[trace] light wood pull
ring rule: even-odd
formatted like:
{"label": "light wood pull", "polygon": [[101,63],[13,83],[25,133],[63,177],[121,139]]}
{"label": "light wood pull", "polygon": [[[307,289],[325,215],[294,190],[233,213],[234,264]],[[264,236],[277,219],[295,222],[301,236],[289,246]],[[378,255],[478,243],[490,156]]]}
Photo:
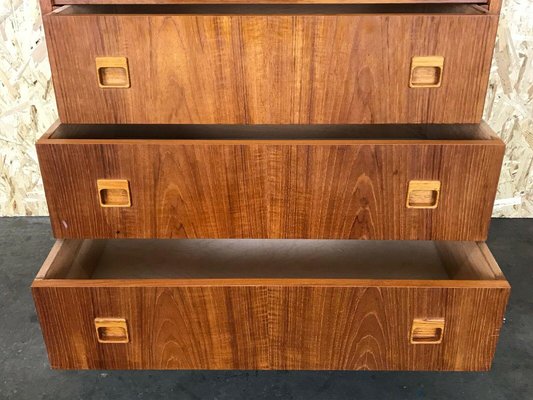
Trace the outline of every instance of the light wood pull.
{"label": "light wood pull", "polygon": [[122,318],[96,318],[94,320],[98,342],[103,343],[129,343],[129,337],[127,325],[126,320]]}
{"label": "light wood pull", "polygon": [[130,88],[130,81],[128,63],[126,57],[96,57],[96,68],[98,83],[100,88]]}
{"label": "light wood pull", "polygon": [[406,204],[406,208],[412,208],[433,209],[437,208],[440,196],[441,182],[439,181],[423,181],[413,180],[409,182]]}
{"label": "light wood pull", "polygon": [[434,318],[432,319],[414,319],[413,322],[410,337],[410,344],[439,344],[442,342],[444,333],[445,322],[444,318]]}
{"label": "light wood pull", "polygon": [[417,56],[412,58],[411,67],[409,86],[412,88],[433,88],[441,86],[443,73],[444,57],[440,56],[431,56],[421,57]]}
{"label": "light wood pull", "polygon": [[97,182],[99,200],[101,207],[131,207],[131,198],[129,186],[129,182],[126,180],[119,180],[99,179]]}

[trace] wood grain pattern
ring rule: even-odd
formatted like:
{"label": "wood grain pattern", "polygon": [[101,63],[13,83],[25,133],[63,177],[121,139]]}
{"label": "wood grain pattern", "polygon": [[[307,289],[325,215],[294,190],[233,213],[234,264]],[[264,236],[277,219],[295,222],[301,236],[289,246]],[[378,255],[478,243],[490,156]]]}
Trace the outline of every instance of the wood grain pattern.
{"label": "wood grain pattern", "polygon": [[[357,369],[390,370],[484,370],[490,369],[509,289],[388,287],[331,287],[325,283],[321,286],[273,286],[165,287],[35,287],[33,291],[52,367],[72,369]],[[99,345],[94,331],[94,316],[120,316],[130,323],[131,344],[126,345]],[[409,332],[414,318],[440,316],[446,317],[446,333],[441,346],[410,345]]]}
{"label": "wood grain pattern", "polygon": [[[169,14],[87,14],[63,11],[45,15],[44,20],[60,120],[70,123],[162,123],[253,124],[400,123],[475,123],[481,119],[497,23],[496,15],[438,14],[382,14],[308,15],[265,15],[257,14],[235,15]],[[412,56],[436,55],[445,57],[446,63],[441,88],[409,88],[410,65]],[[100,89],[95,75],[95,58],[104,56],[127,57],[130,70],[131,87],[127,89]]]}
{"label": "wood grain pattern", "polygon": [[[324,287],[277,288],[271,296],[276,299],[274,315],[281,319],[278,323],[273,325],[274,358],[271,362],[275,369],[350,369],[391,370],[489,370],[508,295],[508,289],[495,289],[405,288],[386,288],[376,287],[354,288],[332,288]],[[409,334],[413,320],[421,317],[444,317],[446,321],[446,333],[441,346],[430,346],[413,345],[409,343]]]}
{"label": "wood grain pattern", "polygon": [[[52,367],[82,369],[92,368],[103,369],[263,369],[268,368],[267,315],[267,288],[233,287],[132,288],[73,288],[34,288],[34,296],[50,357]],[[111,344],[99,345],[94,330],[94,317],[124,317],[129,323],[130,344]],[[55,324],[46,323],[55,320]]]}
{"label": "wood grain pattern", "polygon": [[[78,279],[45,279],[36,279],[33,284],[33,293],[51,363],[54,368],[80,369],[318,369],[427,370],[486,370],[490,367],[509,292],[509,286],[499,271],[496,279],[457,281],[330,279],[244,279],[191,279],[102,280]],[[128,344],[100,344],[94,330],[94,318],[123,318],[127,321],[130,340]],[[409,343],[413,320],[444,318],[446,326],[441,344],[426,345]],[[460,253],[470,251],[477,246],[482,253],[488,251],[484,243],[471,243],[463,246],[448,244]],[[473,261],[481,274],[489,267],[482,257]],[[396,262],[392,253],[389,262]]]}
{"label": "wood grain pattern", "polygon": [[[318,140],[244,140],[54,139],[46,136],[37,145],[38,153],[54,234],[57,238],[255,238],[484,240],[487,234],[504,147],[500,139],[478,140]],[[97,179],[125,179],[130,183],[131,208],[100,208],[97,186]],[[439,205],[434,209],[406,208],[407,187],[411,180],[436,180],[441,182]],[[473,129],[486,130],[486,125],[480,125]]]}

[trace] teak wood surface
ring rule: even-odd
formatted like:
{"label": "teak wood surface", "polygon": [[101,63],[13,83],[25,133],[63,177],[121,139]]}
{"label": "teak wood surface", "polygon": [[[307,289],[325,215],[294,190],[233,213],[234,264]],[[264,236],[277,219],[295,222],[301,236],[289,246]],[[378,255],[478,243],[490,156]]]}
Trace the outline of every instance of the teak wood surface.
{"label": "teak wood surface", "polygon": [[[147,123],[266,124],[391,123],[475,123],[481,120],[498,17],[480,12],[468,14],[456,13],[376,13],[321,15],[301,11],[297,14],[250,12],[224,15],[224,7],[202,14],[202,10],[180,15],[146,8],[139,13],[100,11],[61,9],[43,16],[60,119],[66,123]],[[436,88],[409,88],[411,59],[416,56],[443,56],[442,86]],[[131,87],[123,89],[99,88],[94,59],[105,57],[127,57]]]}
{"label": "teak wood surface", "polygon": [[[89,279],[100,255],[78,241],[59,241],[33,284],[33,293],[52,367],[71,369],[270,369],[479,370],[490,368],[509,292],[509,286],[484,243],[444,242],[440,244],[444,266],[454,280],[276,279]],[[129,343],[99,343],[94,326],[94,318],[119,318],[127,320]],[[413,320],[444,319],[445,329],[440,344],[411,344],[410,337]],[[116,260],[127,270],[127,257]],[[390,256],[391,267],[395,266],[394,251]],[[60,276],[72,276],[71,267],[79,270],[69,279]],[[80,251],[82,260],[73,261]],[[449,258],[449,254],[458,254],[458,259]]]}
{"label": "teak wood surface", "polygon": [[[149,139],[152,130],[157,135],[157,129],[144,125],[146,139],[56,139],[48,133],[36,144],[54,235],[59,238],[248,238],[486,240],[504,148],[499,138],[455,140],[402,140],[380,139],[378,126],[375,139],[334,139],[276,140],[244,139],[229,140],[217,139],[203,140]],[[407,208],[406,203],[410,180],[441,181],[438,207],[431,209]],[[128,180],[132,207],[101,208],[97,183],[99,179]],[[489,128],[484,125],[426,128],[430,131],[458,131],[474,130],[482,136]],[[401,130],[399,126],[388,130]]]}

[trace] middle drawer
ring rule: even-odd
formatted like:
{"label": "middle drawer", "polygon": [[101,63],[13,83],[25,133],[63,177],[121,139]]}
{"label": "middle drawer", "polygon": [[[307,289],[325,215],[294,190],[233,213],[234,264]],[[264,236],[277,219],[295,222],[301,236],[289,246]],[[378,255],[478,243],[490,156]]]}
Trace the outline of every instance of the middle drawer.
{"label": "middle drawer", "polygon": [[56,125],[38,142],[37,147],[54,235],[59,238],[290,238],[315,239],[482,240],[486,239],[504,149],[504,145],[485,124],[474,125],[420,126],[244,126]]}

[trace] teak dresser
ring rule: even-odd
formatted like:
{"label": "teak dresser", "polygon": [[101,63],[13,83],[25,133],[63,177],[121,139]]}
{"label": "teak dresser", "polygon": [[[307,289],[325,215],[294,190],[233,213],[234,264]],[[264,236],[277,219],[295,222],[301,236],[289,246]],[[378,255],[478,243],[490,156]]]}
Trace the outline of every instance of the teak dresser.
{"label": "teak dresser", "polygon": [[60,120],[36,143],[52,226],[57,241],[31,287],[52,367],[70,369],[148,369],[489,370],[511,288],[487,247],[486,241],[505,145],[481,119],[500,7],[499,0],[320,0],[299,0],[293,5],[281,0],[193,0],[40,0]]}

